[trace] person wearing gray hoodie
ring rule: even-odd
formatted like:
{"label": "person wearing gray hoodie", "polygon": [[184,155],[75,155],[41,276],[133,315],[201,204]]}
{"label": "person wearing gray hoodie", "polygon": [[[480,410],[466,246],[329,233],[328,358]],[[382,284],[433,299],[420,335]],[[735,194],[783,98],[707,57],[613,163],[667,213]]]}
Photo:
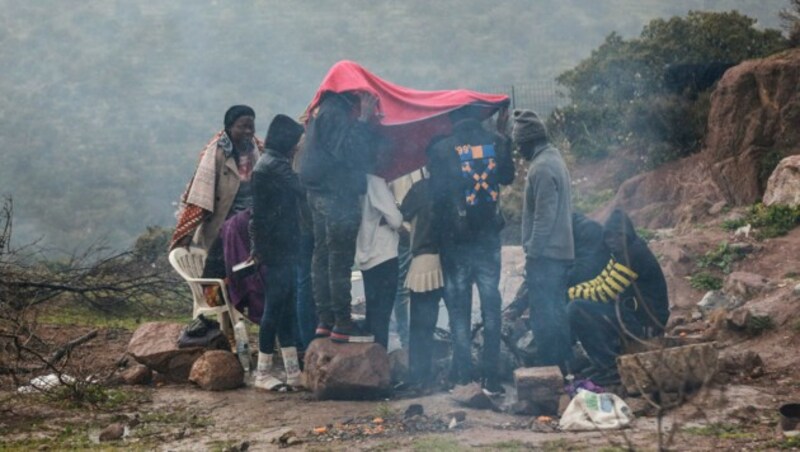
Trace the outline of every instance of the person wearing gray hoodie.
{"label": "person wearing gray hoodie", "polygon": [[550,143],[546,127],[534,111],[528,110],[516,110],[513,115],[512,138],[521,155],[530,162],[525,183],[522,220],[522,239],[526,260],[526,280],[529,290],[529,303],[531,328],[537,343],[539,365],[559,365],[565,377],[568,372],[567,363],[571,357],[571,336],[566,314],[566,297],[569,271],[575,257],[572,229],[571,181],[568,171],[559,150]]}

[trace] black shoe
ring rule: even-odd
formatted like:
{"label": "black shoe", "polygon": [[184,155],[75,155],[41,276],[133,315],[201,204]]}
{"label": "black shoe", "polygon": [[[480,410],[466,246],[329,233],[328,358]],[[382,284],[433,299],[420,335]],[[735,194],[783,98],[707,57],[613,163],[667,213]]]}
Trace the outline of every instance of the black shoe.
{"label": "black shoe", "polygon": [[343,322],[339,322],[332,330],[330,336],[331,340],[338,343],[370,343],[374,342],[374,335],[361,329],[358,325],[351,321],[347,321]]}
{"label": "black shoe", "polygon": [[331,329],[330,325],[323,323],[319,323],[316,328],[315,331],[315,338],[325,338],[330,336],[331,334]]}

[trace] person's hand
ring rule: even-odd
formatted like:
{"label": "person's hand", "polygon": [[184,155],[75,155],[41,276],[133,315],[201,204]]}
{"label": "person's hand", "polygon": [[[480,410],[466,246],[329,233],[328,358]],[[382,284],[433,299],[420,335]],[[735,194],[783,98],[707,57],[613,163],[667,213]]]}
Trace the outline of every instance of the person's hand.
{"label": "person's hand", "polygon": [[378,98],[369,93],[365,92],[359,92],[360,104],[360,112],[359,121],[364,122],[369,122],[372,117],[375,116],[377,106]]}

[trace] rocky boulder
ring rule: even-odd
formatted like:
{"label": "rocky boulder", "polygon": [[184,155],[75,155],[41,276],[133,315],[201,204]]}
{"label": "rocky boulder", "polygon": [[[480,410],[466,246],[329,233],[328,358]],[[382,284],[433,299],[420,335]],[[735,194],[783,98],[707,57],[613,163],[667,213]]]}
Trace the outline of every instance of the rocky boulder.
{"label": "rocky boulder", "polygon": [[[150,322],[141,325],[134,333],[127,347],[127,353],[133,357],[136,361],[161,374],[168,380],[174,382],[186,382],[193,364],[207,349],[202,347],[178,348],[177,341],[184,327],[182,324],[165,322]],[[228,349],[229,345],[223,336],[222,340],[208,347],[214,349]]]}
{"label": "rocky boulder", "polygon": [[652,229],[682,225],[704,219],[725,205],[734,206],[749,205],[761,200],[774,166],[783,157],[800,154],[800,129],[796,126],[800,121],[800,91],[796,88],[800,75],[800,49],[792,49],[763,59],[747,61],[728,70],[719,82],[712,95],[705,146],[698,154],[660,167],[653,171],[636,176],[621,185],[613,201],[597,216],[603,218],[614,206],[626,210],[638,226]]}
{"label": "rocky boulder", "polygon": [[147,366],[140,364],[136,364],[125,370],[120,375],[121,382],[127,385],[147,385],[151,383],[153,378],[153,373]]}
{"label": "rocky boulder", "polygon": [[734,272],[728,275],[724,283],[723,289],[725,293],[740,297],[743,299],[748,300],[759,294],[764,292],[772,288],[772,284],[764,277],[757,274],[746,272]]}
{"label": "rocky boulder", "polygon": [[391,378],[389,358],[384,348],[380,344],[368,343],[337,344],[327,339],[315,339],[305,352],[304,378],[306,387],[320,400],[328,399],[349,400],[372,399],[387,395],[391,386]]}
{"label": "rocky boulder", "polygon": [[768,206],[776,204],[795,206],[800,205],[800,155],[795,155],[783,159],[781,161],[768,179],[766,191],[763,198],[763,203]]}
{"label": "rocky boulder", "polygon": [[194,362],[189,376],[189,380],[205,390],[214,391],[218,391],[234,389],[242,386],[244,379],[244,372],[236,355],[226,350],[211,350],[206,352],[198,359]]}

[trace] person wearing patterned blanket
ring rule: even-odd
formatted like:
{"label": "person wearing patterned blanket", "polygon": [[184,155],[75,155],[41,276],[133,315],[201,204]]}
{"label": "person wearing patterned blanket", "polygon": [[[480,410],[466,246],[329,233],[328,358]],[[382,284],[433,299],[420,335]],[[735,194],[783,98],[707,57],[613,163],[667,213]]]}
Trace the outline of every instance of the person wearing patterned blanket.
{"label": "person wearing patterned blanket", "polygon": [[594,366],[586,375],[598,384],[614,384],[618,379],[615,359],[622,351],[626,342],[646,339],[662,335],[669,316],[669,305],[665,278],[657,260],[644,241],[638,236],[630,219],[623,211],[616,209],[611,213],[604,226],[603,240],[612,254],[604,270],[593,279],[573,286],[568,289],[569,302],[567,314],[571,329],[580,341]]}

